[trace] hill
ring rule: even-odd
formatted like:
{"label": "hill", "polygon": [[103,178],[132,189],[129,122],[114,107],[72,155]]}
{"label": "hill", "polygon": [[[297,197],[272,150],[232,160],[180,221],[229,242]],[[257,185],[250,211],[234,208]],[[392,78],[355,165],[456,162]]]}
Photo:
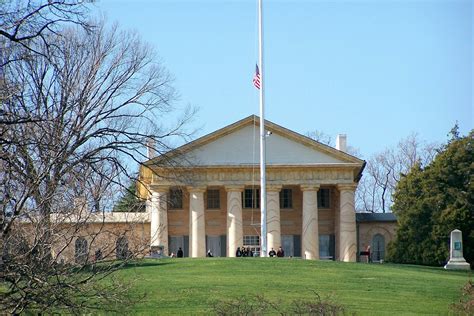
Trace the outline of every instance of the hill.
{"label": "hill", "polygon": [[259,294],[274,302],[280,301],[284,304],[290,305],[296,299],[315,299],[314,291],[323,297],[331,296],[332,300],[344,306],[348,312],[355,312],[359,315],[430,314],[447,314],[449,305],[459,299],[461,287],[468,281],[468,272],[446,271],[441,268],[405,265],[347,263],[327,261],[310,261],[297,259],[253,258],[231,258],[175,259],[147,260],[137,265],[128,266],[119,272],[118,277],[132,282],[131,294],[138,296],[146,292],[145,298],[132,309],[133,313],[144,314],[209,314],[213,303],[219,300],[240,298],[244,296],[250,299]]}

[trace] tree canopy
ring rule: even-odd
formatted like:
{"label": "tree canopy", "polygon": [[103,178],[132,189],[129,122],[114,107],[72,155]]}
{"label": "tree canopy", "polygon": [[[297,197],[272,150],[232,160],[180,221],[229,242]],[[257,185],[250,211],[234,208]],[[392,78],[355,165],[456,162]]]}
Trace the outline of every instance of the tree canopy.
{"label": "tree canopy", "polygon": [[395,262],[434,265],[444,264],[449,258],[449,244],[450,232],[455,229],[461,230],[463,235],[463,247],[465,259],[472,264],[474,256],[474,129],[465,137],[460,137],[458,133],[454,133],[457,129],[451,131],[452,138],[442,149],[433,161],[424,168],[418,163],[414,165],[408,174],[402,176],[395,190],[392,210],[398,217],[399,225],[396,238],[388,250],[388,259]]}
{"label": "tree canopy", "polygon": [[[0,314],[39,313],[53,313],[62,312],[82,314],[97,307],[99,301],[117,306],[127,299],[123,296],[125,286],[114,282],[102,288],[96,281],[107,276],[131,259],[142,256],[148,251],[149,242],[140,236],[128,245],[123,236],[135,230],[132,219],[124,225],[120,232],[104,229],[105,212],[109,210],[120,191],[135,175],[130,172],[130,163],[141,164],[146,157],[144,151],[146,140],[153,140],[158,153],[170,151],[170,139],[187,136],[185,125],[192,115],[192,111],[185,112],[181,118],[175,105],[176,93],[172,83],[172,77],[163,65],[155,60],[156,54],[136,33],[120,31],[117,26],[109,27],[99,20],[91,33],[81,27],[65,28],[58,34],[43,35],[48,41],[29,42],[30,47],[14,45],[7,51],[0,50],[0,57],[9,60],[2,68],[0,87],[0,191],[4,193],[0,199]],[[87,229],[91,221],[97,224],[93,234]],[[103,259],[98,270],[89,267]],[[68,250],[76,257],[68,260]],[[118,263],[108,259],[124,259]],[[105,246],[98,240],[106,240]]]}
{"label": "tree canopy", "polygon": [[123,189],[122,195],[115,205],[113,212],[145,212],[145,201],[138,196],[137,189],[136,181],[134,179],[130,179],[130,183],[128,187]]}

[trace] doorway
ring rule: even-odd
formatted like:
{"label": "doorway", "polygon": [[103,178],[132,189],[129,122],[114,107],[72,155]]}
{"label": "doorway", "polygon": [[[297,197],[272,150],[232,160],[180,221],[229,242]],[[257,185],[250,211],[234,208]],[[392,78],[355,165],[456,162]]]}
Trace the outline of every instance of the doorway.
{"label": "doorway", "polygon": [[384,260],[385,248],[385,241],[384,236],[380,234],[377,234],[373,236],[371,249],[371,253],[372,261],[381,262],[379,261]]}
{"label": "doorway", "polygon": [[184,257],[188,257],[189,255],[189,237],[187,236],[170,236],[169,239],[169,250],[170,254],[172,252],[176,255],[179,248],[183,249]]}
{"label": "doorway", "polygon": [[216,257],[220,257],[223,255],[222,252],[222,246],[223,248],[222,241],[222,237],[220,236],[206,236],[206,254],[208,250],[210,250],[213,256]]}
{"label": "doorway", "polygon": [[282,235],[281,238],[282,245],[281,245],[284,251],[286,257],[290,257],[289,256],[293,257],[295,256],[294,249],[294,236],[292,235]]}

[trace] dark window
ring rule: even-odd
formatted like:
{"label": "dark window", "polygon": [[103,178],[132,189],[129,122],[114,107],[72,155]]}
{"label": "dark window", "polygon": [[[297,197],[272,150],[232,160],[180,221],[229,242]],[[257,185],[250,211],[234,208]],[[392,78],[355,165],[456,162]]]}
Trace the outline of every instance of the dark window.
{"label": "dark window", "polygon": [[318,208],[330,208],[330,189],[320,189],[318,192],[317,196],[318,202]]}
{"label": "dark window", "polygon": [[128,247],[128,241],[126,237],[124,236],[122,236],[118,238],[116,242],[116,258],[119,259],[127,259],[129,256],[130,255]]}
{"label": "dark window", "polygon": [[292,189],[282,189],[280,192],[280,208],[284,209],[288,209],[293,207],[292,202]]}
{"label": "dark window", "polygon": [[220,209],[220,191],[217,189],[213,189],[215,190],[207,190],[207,209]]}
{"label": "dark window", "polygon": [[172,189],[170,190],[169,199],[169,205],[170,209],[182,209],[183,207],[183,193],[181,189]]}
{"label": "dark window", "polygon": [[87,240],[82,237],[80,237],[76,239],[75,244],[75,262],[78,263],[84,263],[87,261],[88,251],[88,245]]}
{"label": "dark window", "polygon": [[260,190],[258,189],[245,189],[243,193],[243,208],[260,208]]}

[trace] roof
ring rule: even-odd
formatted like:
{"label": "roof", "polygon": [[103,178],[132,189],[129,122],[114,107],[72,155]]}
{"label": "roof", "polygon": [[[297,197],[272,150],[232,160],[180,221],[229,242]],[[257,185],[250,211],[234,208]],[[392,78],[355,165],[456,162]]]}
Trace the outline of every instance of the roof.
{"label": "roof", "polygon": [[396,215],[393,213],[356,213],[356,222],[396,222],[397,220]]}
{"label": "roof", "polygon": [[[200,147],[201,148],[211,143],[246,127],[250,125],[260,126],[260,118],[255,115],[251,115],[243,119],[190,142],[167,153],[147,161],[144,164],[148,166],[152,166],[161,162],[166,161],[175,157],[182,156]],[[321,143],[310,138],[285,128],[272,122],[265,120],[265,129],[270,132],[275,133],[289,140],[302,145],[313,150],[317,151],[346,163],[357,165],[362,169],[365,164],[365,161],[327,145]]]}

